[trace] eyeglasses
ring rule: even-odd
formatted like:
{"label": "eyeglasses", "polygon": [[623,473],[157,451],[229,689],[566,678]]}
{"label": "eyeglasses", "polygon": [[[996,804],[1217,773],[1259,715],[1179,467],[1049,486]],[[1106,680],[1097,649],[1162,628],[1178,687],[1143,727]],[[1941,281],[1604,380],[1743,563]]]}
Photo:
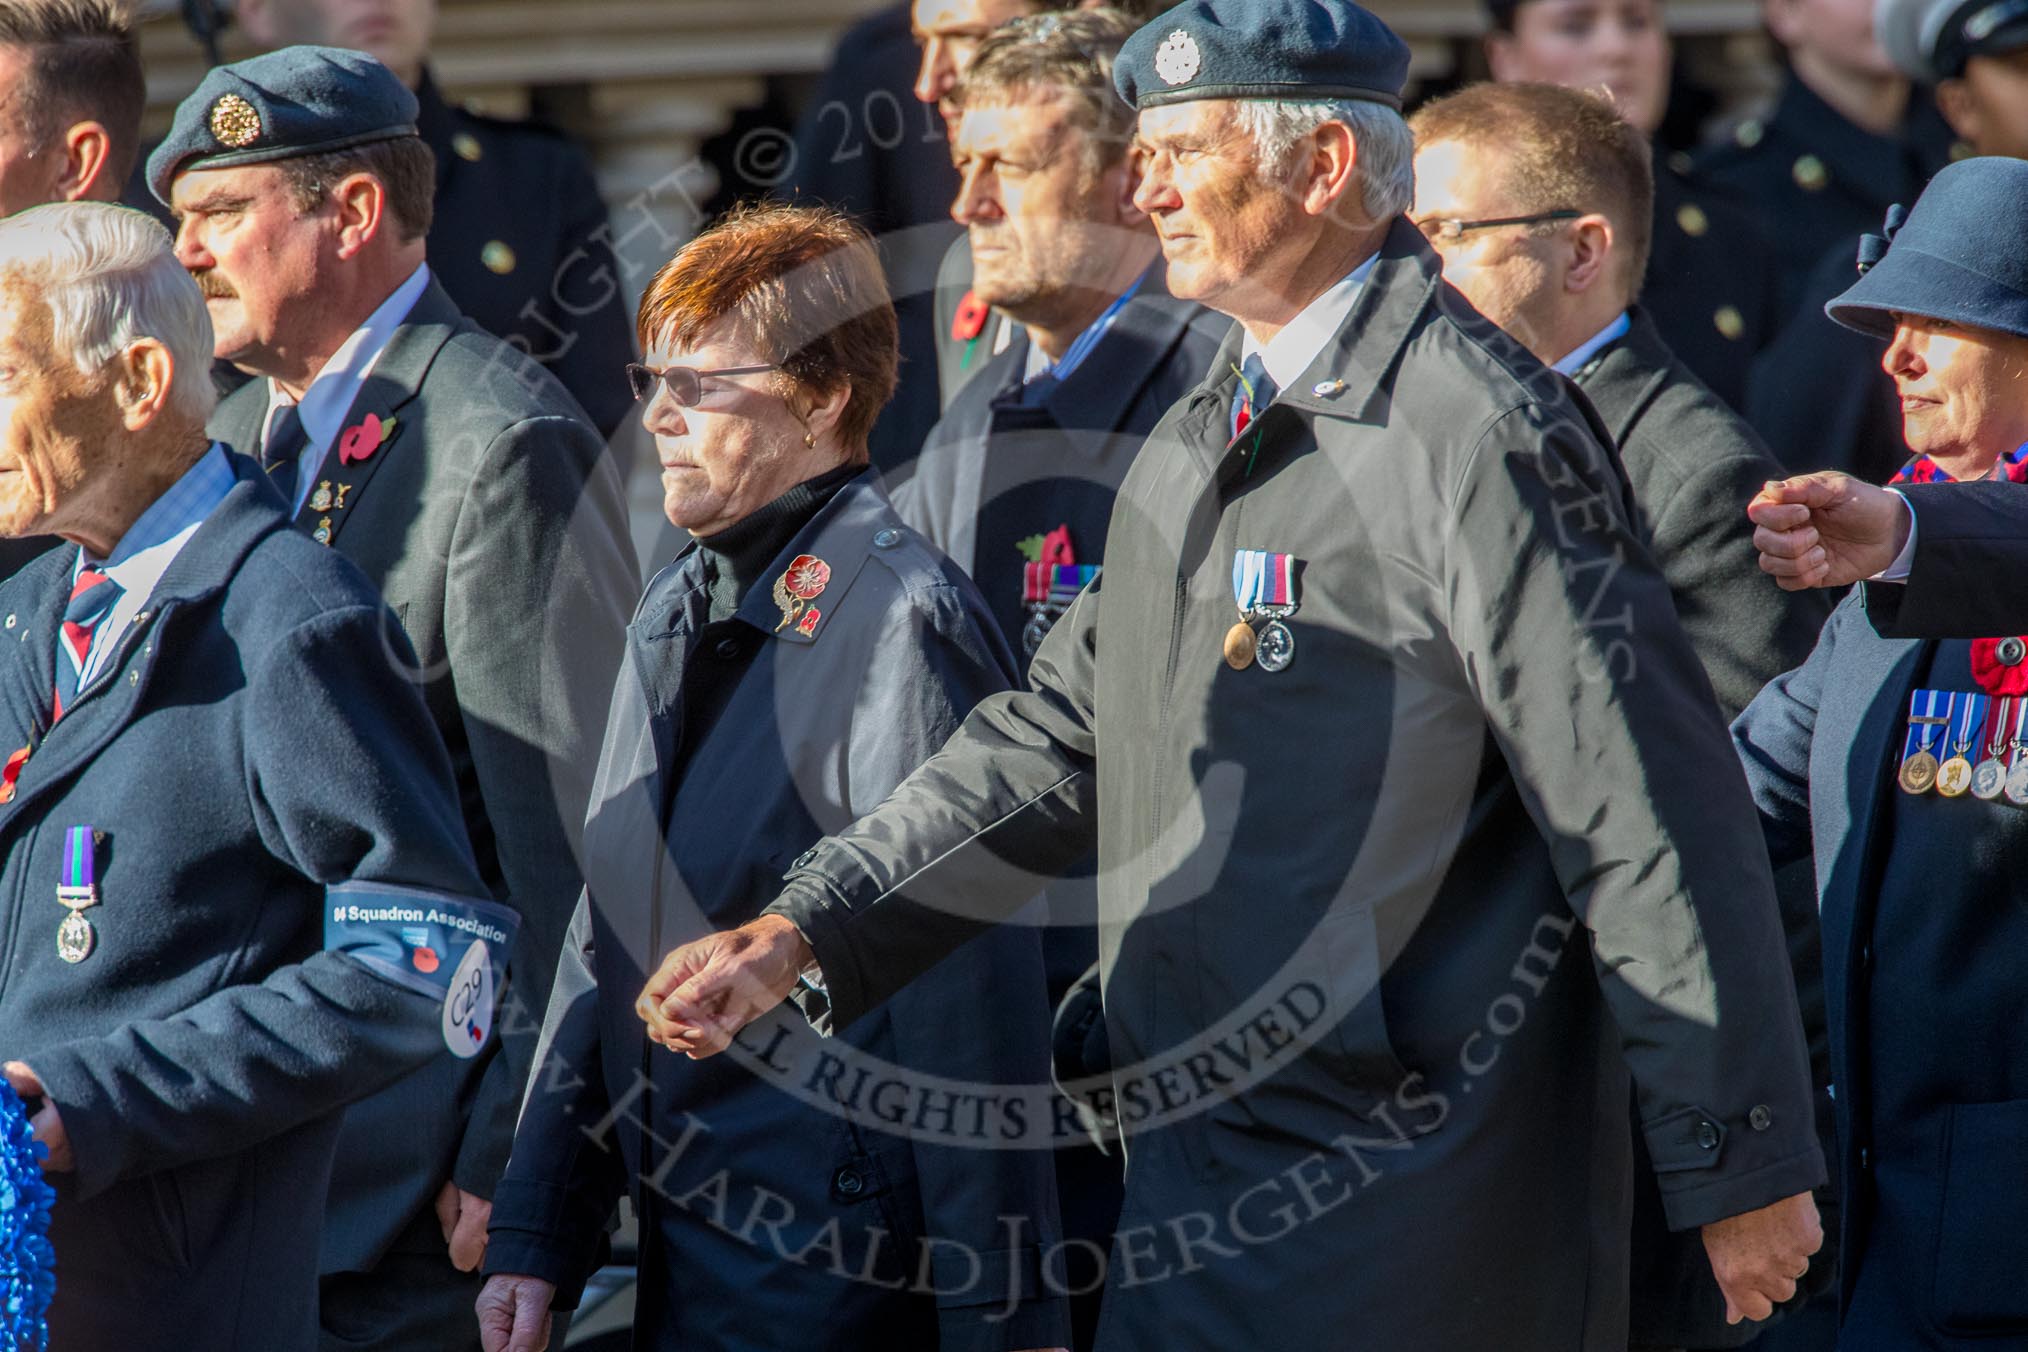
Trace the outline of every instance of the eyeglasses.
{"label": "eyeglasses", "polygon": [[1559,210],[1528,215],[1480,220],[1463,220],[1433,217],[1414,222],[1431,242],[1452,242],[1469,232],[1500,227],[1530,225],[1578,219],[1585,213],[1573,210]]}
{"label": "eyeglasses", "polygon": [[779,369],[777,364],[757,364],[711,369],[671,366],[659,369],[629,362],[625,368],[632,393],[636,401],[648,398],[659,384],[666,389],[675,403],[684,408],[694,407],[702,400],[702,378],[757,373]]}

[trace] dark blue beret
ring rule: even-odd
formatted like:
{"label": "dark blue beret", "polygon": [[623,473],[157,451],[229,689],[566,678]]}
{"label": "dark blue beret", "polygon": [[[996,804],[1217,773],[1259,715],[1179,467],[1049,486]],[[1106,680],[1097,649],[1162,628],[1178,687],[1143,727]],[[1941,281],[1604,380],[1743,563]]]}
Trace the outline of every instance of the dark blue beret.
{"label": "dark blue beret", "polygon": [[417,99],[392,72],[370,55],[333,48],[297,45],[210,70],[195,91],[177,107],[170,132],[149,158],[146,177],[152,194],[167,206],[174,177],[185,169],[230,167],[318,154],[416,134]]}
{"label": "dark blue beret", "polygon": [[1407,46],[1382,20],[1348,0],[1187,0],[1156,17],[1129,38],[1114,63],[1114,79],[1121,97],[1138,110],[1197,99],[1240,99],[1294,101],[1365,100],[1399,109],[1411,57]]}
{"label": "dark blue beret", "polygon": [[1831,319],[1845,326],[1880,338],[1894,335],[1896,311],[2028,337],[2028,235],[2013,225],[2028,219],[2028,161],[2005,157],[1978,157],[1954,163],[1937,173],[1911,210],[1891,209],[1885,236],[1866,236],[1860,248],[1861,279],[1825,307]]}

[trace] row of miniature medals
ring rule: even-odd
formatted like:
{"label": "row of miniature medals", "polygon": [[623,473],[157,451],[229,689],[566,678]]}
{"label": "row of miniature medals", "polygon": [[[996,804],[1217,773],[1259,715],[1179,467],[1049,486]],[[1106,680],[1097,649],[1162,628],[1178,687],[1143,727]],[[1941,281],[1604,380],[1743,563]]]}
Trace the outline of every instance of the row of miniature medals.
{"label": "row of miniature medals", "polygon": [[[1972,796],[1986,800],[2005,799],[2014,804],[2028,807],[2028,745],[2023,742],[2024,724],[2028,724],[2028,695],[1918,689],[1913,693],[1897,779],[1902,791],[1920,796],[1933,790],[1944,797]],[[1999,640],[2003,655],[2008,644],[2015,644],[2017,665],[2022,639]]]}

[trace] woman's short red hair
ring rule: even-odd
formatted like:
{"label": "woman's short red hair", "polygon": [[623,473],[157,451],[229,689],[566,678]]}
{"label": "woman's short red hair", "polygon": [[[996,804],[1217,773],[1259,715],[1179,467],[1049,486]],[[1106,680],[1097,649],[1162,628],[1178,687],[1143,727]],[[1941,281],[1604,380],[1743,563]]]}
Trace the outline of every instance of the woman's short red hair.
{"label": "woman's short red hair", "polygon": [[851,394],[837,430],[845,445],[862,451],[875,419],[894,393],[899,363],[897,323],[879,259],[869,234],[847,216],[829,207],[754,204],[738,207],[679,251],[652,279],[638,307],[637,330],[644,351],[662,343],[679,348],[695,342],[703,330],[729,315],[762,359],[779,364],[793,383],[814,394],[848,386]]}

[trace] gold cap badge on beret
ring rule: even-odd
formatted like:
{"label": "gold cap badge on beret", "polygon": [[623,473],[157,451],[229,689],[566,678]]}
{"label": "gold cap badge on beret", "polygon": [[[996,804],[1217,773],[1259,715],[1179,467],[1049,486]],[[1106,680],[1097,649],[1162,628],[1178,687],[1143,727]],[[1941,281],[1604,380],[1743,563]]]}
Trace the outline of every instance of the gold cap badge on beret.
{"label": "gold cap badge on beret", "polygon": [[262,133],[261,117],[252,105],[236,94],[226,94],[215,101],[210,109],[208,125],[212,135],[221,144],[232,149],[244,148],[254,143]]}
{"label": "gold cap badge on beret", "polygon": [[1170,86],[1182,85],[1195,77],[1201,68],[1201,52],[1193,37],[1186,30],[1176,30],[1163,42],[1154,55],[1155,72]]}

